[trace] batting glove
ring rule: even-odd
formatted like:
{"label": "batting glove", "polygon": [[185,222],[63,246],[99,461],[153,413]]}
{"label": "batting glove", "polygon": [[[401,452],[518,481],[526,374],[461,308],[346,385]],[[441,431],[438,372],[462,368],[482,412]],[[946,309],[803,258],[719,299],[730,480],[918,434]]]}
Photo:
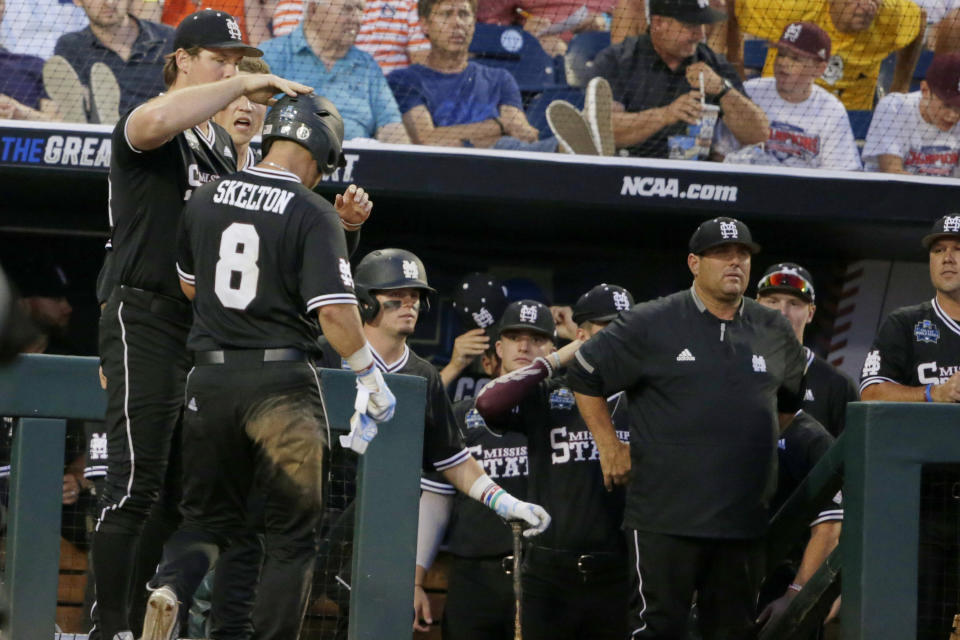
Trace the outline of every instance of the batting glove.
{"label": "batting glove", "polygon": [[342,435],[339,437],[341,446],[352,450],[361,455],[364,454],[370,442],[377,435],[378,429],[376,423],[364,413],[355,412],[350,420],[351,430],[347,435]]}
{"label": "batting glove", "polygon": [[542,506],[536,504],[521,501],[517,501],[510,505],[509,511],[500,515],[508,520],[523,520],[531,526],[522,533],[524,537],[530,538],[538,535],[545,531],[550,525],[552,518]]}
{"label": "batting glove", "polygon": [[365,414],[377,422],[386,422],[393,417],[396,405],[396,398],[387,386],[381,372],[375,366],[372,370],[357,377],[357,396],[355,404],[356,411]]}

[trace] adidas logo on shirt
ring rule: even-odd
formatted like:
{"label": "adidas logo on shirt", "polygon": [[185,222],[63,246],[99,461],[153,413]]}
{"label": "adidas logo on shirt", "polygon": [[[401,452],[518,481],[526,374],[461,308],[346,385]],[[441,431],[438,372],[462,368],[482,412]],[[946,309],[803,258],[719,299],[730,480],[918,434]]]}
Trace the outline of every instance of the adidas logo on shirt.
{"label": "adidas logo on shirt", "polygon": [[684,349],[681,353],[677,355],[676,360],[679,362],[691,362],[696,360],[692,353],[691,353],[689,349]]}
{"label": "adidas logo on shirt", "polygon": [[815,399],[813,393],[811,389],[807,388],[805,392],[805,396],[804,400],[808,402],[813,402]]}
{"label": "adidas logo on shirt", "polygon": [[198,411],[198,406],[195,397],[191,397],[189,401],[187,406],[188,410],[194,411],[194,412]]}

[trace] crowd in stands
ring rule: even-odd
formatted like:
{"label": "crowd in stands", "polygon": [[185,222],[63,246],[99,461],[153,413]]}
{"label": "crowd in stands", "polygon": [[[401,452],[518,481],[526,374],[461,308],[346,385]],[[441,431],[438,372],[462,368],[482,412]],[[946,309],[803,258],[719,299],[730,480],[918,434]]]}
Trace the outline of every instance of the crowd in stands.
{"label": "crowd in stands", "polygon": [[[960,52],[960,0],[639,0],[308,0],[74,0],[0,0],[0,118],[113,124],[130,108],[165,90],[162,68],[174,45],[172,25],[199,7],[229,12],[243,40],[260,47],[274,74],[311,85],[337,105],[346,120],[346,139],[374,139],[382,142],[702,160],[795,167],[955,176],[960,164]],[[596,76],[605,79],[608,89],[587,84]]]}

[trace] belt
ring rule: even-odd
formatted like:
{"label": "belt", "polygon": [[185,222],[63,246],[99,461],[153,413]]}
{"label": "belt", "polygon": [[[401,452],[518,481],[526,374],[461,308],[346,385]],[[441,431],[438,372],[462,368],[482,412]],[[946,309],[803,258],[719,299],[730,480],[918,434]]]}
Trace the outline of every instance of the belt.
{"label": "belt", "polygon": [[182,316],[190,314],[191,306],[187,300],[179,300],[170,296],[126,285],[120,285],[118,289],[118,296],[121,301],[154,313]]}
{"label": "belt", "polygon": [[496,557],[469,557],[461,556],[457,557],[458,562],[474,563],[487,565],[492,564],[500,567],[506,575],[513,574],[514,556],[511,554],[506,556]]}
{"label": "belt", "polygon": [[273,348],[267,349],[220,350],[194,352],[194,361],[196,365],[246,364],[264,362],[309,362],[309,357],[305,352],[294,348]]}
{"label": "belt", "polygon": [[601,574],[613,573],[626,570],[626,557],[622,553],[607,551],[587,552],[583,553],[558,550],[534,545],[530,545],[525,551],[526,560],[531,564],[550,568],[554,570],[562,570],[578,573],[585,581],[589,577]]}

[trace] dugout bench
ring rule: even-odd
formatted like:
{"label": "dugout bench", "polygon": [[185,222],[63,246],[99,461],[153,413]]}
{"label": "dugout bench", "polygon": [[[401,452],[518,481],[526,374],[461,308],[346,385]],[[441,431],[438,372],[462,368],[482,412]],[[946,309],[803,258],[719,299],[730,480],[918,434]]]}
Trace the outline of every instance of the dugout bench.
{"label": "dugout bench", "polygon": [[[99,387],[96,357],[25,355],[6,367],[0,367],[0,415],[19,418],[11,455],[10,496],[4,590],[8,612],[2,628],[3,638],[21,640],[49,640],[53,636],[57,593],[65,419],[102,420],[106,405],[106,394]],[[399,410],[391,421],[383,425],[359,464],[349,626],[349,639],[358,640],[410,637],[426,381],[419,377],[387,374],[386,379],[397,398]],[[347,429],[355,394],[355,376],[351,372],[326,370],[322,377],[322,391],[334,438]]]}

